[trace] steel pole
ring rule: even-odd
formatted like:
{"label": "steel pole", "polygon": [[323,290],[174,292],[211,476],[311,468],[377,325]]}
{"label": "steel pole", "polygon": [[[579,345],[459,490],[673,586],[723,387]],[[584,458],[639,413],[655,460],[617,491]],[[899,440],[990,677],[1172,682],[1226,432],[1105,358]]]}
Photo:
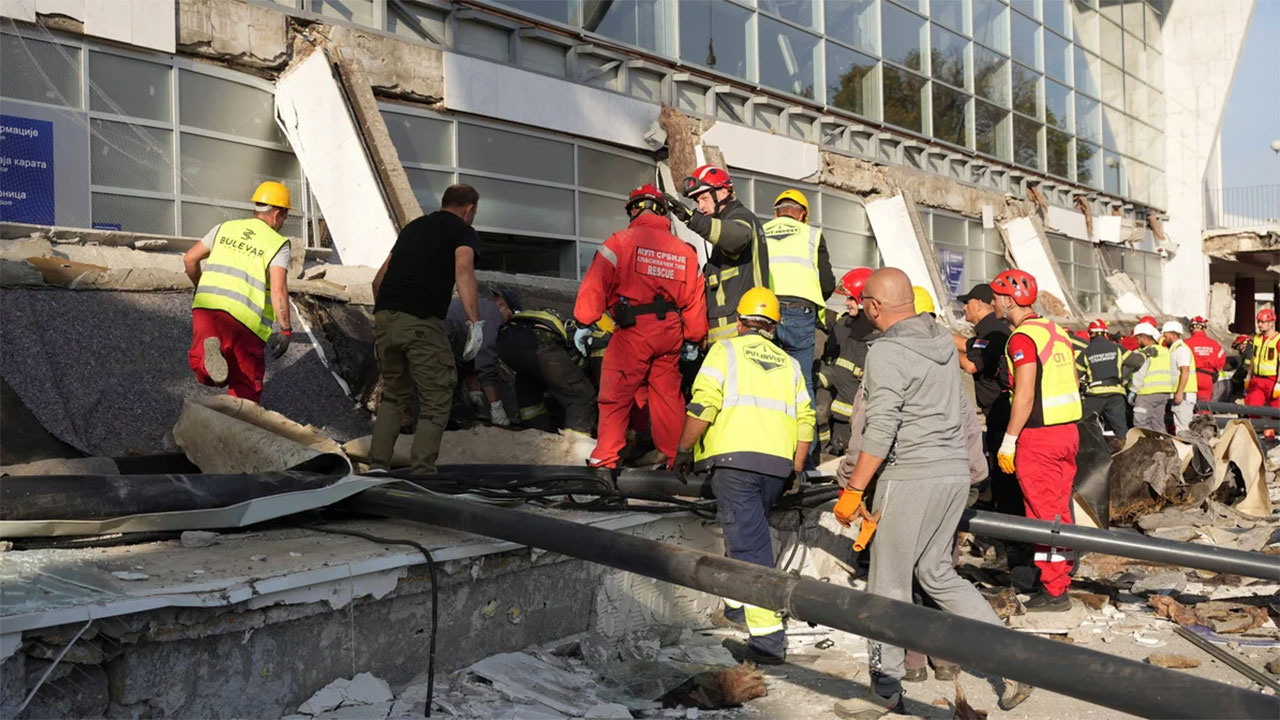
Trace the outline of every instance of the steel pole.
{"label": "steel pole", "polygon": [[342,503],[347,508],[374,515],[412,520],[484,535],[539,548],[767,608],[787,611],[790,616],[941,657],[972,669],[1025,682],[1041,688],[1140,716],[1180,718],[1219,717],[1265,718],[1272,720],[1280,715],[1280,699],[1209,680],[1025,634],[973,620],[719,556],[532,513],[452,499],[428,493],[380,487],[368,490]]}
{"label": "steel pole", "polygon": [[1264,418],[1280,418],[1280,408],[1242,405],[1222,402],[1196,402],[1196,409],[1216,413],[1254,416]]}

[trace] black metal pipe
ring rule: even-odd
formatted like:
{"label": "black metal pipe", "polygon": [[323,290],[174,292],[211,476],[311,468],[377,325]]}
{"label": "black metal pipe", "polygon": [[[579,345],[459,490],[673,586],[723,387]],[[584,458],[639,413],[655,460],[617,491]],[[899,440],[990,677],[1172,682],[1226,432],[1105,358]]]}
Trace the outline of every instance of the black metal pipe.
{"label": "black metal pipe", "polygon": [[965,510],[960,523],[960,529],[981,536],[1074,549],[1154,562],[1270,580],[1280,580],[1280,559],[1260,553],[1186,542],[1180,542],[1082,526],[1036,520],[992,512]]}
{"label": "black metal pipe", "polygon": [[786,610],[791,616],[940,657],[983,672],[1006,677],[1136,715],[1152,717],[1222,717],[1275,718],[1280,715],[1280,699],[1209,680],[1025,634],[973,620],[719,556],[532,513],[446,498],[432,494],[380,487],[368,490],[342,503],[350,509],[376,515],[423,522],[536,547],[767,608]]}
{"label": "black metal pipe", "polygon": [[1254,416],[1268,418],[1280,418],[1280,408],[1242,405],[1222,402],[1196,402],[1196,409],[1216,413],[1242,415]]}

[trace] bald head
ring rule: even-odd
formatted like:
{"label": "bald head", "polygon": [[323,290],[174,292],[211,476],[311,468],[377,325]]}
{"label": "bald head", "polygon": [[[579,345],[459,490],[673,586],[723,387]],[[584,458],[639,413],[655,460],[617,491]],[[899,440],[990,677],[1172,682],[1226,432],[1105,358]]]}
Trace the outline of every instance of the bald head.
{"label": "bald head", "polygon": [[907,275],[898,268],[887,267],[875,271],[868,277],[863,296],[863,306],[874,326],[882,332],[899,321],[915,315],[913,290],[911,282]]}

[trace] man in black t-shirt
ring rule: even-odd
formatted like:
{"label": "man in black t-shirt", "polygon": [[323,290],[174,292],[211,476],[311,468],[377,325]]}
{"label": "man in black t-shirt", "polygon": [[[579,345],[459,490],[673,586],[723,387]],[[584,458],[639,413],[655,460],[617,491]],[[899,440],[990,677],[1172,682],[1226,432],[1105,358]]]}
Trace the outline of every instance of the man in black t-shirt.
{"label": "man in black t-shirt", "polygon": [[481,345],[484,323],[479,314],[474,266],[478,237],[472,226],[480,196],[474,188],[460,183],[445,190],[440,210],[412,221],[402,229],[388,257],[373,280],[376,347],[382,378],[382,389],[370,450],[370,462],[374,469],[389,469],[395,441],[400,431],[402,414],[410,404],[410,392],[416,387],[419,403],[419,415],[411,452],[411,470],[414,475],[433,475],[443,432],[448,421],[457,373],[444,321],[455,283],[467,320],[467,336],[462,355],[463,360],[473,360]]}

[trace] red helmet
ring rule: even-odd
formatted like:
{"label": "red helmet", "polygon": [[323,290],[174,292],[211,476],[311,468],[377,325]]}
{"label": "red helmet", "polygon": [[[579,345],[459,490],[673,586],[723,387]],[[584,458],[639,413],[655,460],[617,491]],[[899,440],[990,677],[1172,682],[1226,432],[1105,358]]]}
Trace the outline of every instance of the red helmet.
{"label": "red helmet", "polygon": [[686,177],[683,182],[683,193],[686,197],[694,198],[698,195],[711,190],[722,188],[733,188],[732,180],[726,171],[713,165],[707,165],[699,166],[690,177]]}
{"label": "red helmet", "polygon": [[1154,326],[1158,324],[1156,320],[1153,316],[1147,315],[1149,316],[1144,316],[1139,320],[1139,324],[1145,323]]}
{"label": "red helmet", "polygon": [[840,285],[835,291],[838,294],[850,296],[861,305],[863,292],[868,278],[873,271],[869,268],[865,267],[859,267],[849,271],[842,277]]}
{"label": "red helmet", "polygon": [[1088,331],[1090,334],[1097,333],[1104,333],[1108,332],[1108,325],[1101,319],[1096,319],[1090,323],[1088,327]]}
{"label": "red helmet", "polygon": [[1034,276],[1024,271],[1017,269],[1002,271],[991,283],[992,290],[995,294],[1011,297],[1018,306],[1028,307],[1034,304],[1038,295],[1038,286]]}
{"label": "red helmet", "polygon": [[1247,335],[1237,335],[1233,342],[1233,347],[1242,347],[1250,342],[1251,338]]}
{"label": "red helmet", "polygon": [[1196,316],[1191,319],[1190,324],[1192,328],[1199,327],[1207,327],[1207,321],[1204,317],[1200,316]]}
{"label": "red helmet", "polygon": [[1276,321],[1276,313],[1274,309],[1270,308],[1264,308],[1257,313],[1257,320],[1261,322],[1272,322]]}
{"label": "red helmet", "polygon": [[625,206],[628,215],[633,215],[634,208],[638,207],[642,210],[649,210],[659,215],[665,215],[670,211],[666,200],[662,193],[652,184],[645,184],[632,190]]}

